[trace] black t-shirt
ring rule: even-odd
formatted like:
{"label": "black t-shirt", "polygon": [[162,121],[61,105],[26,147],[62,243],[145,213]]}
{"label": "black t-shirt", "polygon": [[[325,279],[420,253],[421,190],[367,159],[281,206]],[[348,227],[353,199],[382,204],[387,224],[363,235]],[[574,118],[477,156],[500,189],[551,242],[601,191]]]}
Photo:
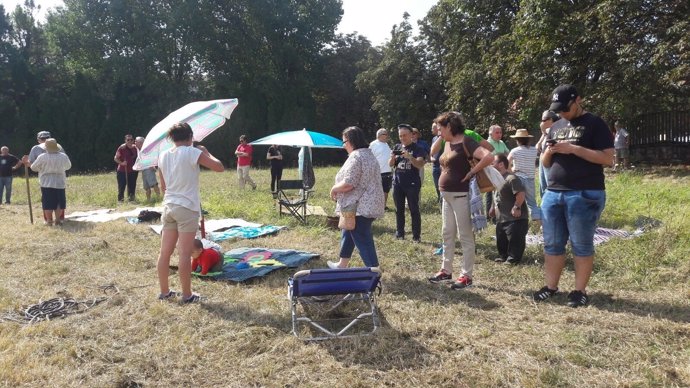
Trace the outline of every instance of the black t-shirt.
{"label": "black t-shirt", "polygon": [[[406,186],[411,187],[412,186],[421,187],[421,181],[419,173],[419,169],[413,166],[410,160],[401,156],[395,156],[394,175],[393,183],[396,185]],[[411,144],[405,147],[401,144],[396,144],[392,150],[395,151],[404,150],[411,154],[413,158],[426,158],[427,153],[423,148],[415,143],[409,143]]]}
{"label": "black t-shirt", "polygon": [[[548,176],[548,190],[605,190],[603,165],[592,163],[572,154],[553,154],[551,167]],[[569,122],[563,119],[554,123],[551,132],[551,138],[559,142],[568,142],[586,148],[596,150],[603,150],[613,148],[613,143],[608,126],[602,119],[588,112],[581,116]]]}
{"label": "black t-shirt", "polygon": [[[272,168],[282,168],[283,165],[282,160],[278,159],[270,159],[270,164]],[[276,156],[281,155],[280,149],[276,147],[271,146],[268,150],[268,154],[271,156]]]}
{"label": "black t-shirt", "polygon": [[13,155],[9,154],[4,156],[0,154],[0,177],[8,177],[12,176],[12,169],[19,161],[19,159]]}

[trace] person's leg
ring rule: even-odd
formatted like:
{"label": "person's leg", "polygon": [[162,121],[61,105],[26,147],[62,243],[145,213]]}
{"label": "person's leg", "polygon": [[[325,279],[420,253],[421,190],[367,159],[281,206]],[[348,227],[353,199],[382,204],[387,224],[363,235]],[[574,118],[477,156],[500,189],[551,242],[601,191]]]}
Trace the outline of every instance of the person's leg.
{"label": "person's leg", "polygon": [[191,283],[191,254],[194,240],[196,235],[196,231],[192,232],[181,232],[180,230],[178,239],[177,246],[179,257],[178,271],[182,292],[183,298],[188,298],[192,296]]}
{"label": "person's leg", "polygon": [[506,232],[506,228],[508,223],[504,222],[496,223],[495,229],[496,231],[496,243],[498,254],[501,259],[505,260],[509,256],[508,249],[509,241]]}
{"label": "person's leg", "polygon": [[[352,231],[344,230],[344,228],[341,232],[341,239],[338,268],[347,268],[353,252],[355,247],[354,240],[353,241]],[[358,226],[356,223],[356,227]]]}
{"label": "person's leg", "polygon": [[404,190],[398,185],[394,185],[393,190],[393,196],[394,202],[396,209],[396,238],[404,238],[405,232],[405,198],[406,198]]}
{"label": "person's leg", "polygon": [[452,273],[453,262],[455,251],[455,237],[457,233],[457,226],[456,226],[452,200],[454,193],[445,192],[441,192],[442,204],[442,249],[443,247],[441,268],[445,273],[450,274]]}
{"label": "person's leg", "polygon": [[151,197],[151,188],[146,188],[148,189],[145,189],[146,200],[147,202],[150,201]]}
{"label": "person's leg", "polygon": [[118,201],[123,201],[124,199],[124,194],[126,186],[126,177],[125,172],[119,171],[117,171],[116,174],[118,186]]}
{"label": "person's leg", "polygon": [[360,216],[356,216],[356,226],[351,235],[354,243],[358,250],[363,262],[366,267],[378,267],[379,263],[372,232],[372,224],[374,220],[373,218],[368,218]]}
{"label": "person's leg", "polygon": [[[0,202],[2,199],[3,193],[7,184],[7,177],[0,177]],[[6,202],[9,202],[9,198],[8,200],[6,195]]]}
{"label": "person's leg", "polygon": [[453,204],[456,226],[457,224],[458,234],[463,253],[463,264],[461,274],[471,278],[473,277],[473,270],[475,259],[475,238],[471,218],[469,198],[468,193],[455,193],[456,195],[453,200]]}
{"label": "person's leg", "polygon": [[407,199],[411,217],[411,224],[413,237],[413,241],[419,241],[421,238],[421,215],[419,206],[420,196],[420,187],[415,187],[407,190]]}
{"label": "person's leg", "polygon": [[[178,231],[175,229],[169,229],[163,228],[161,236],[161,243],[159,255],[157,263],[157,271],[161,295],[167,295],[170,291],[168,278],[169,276],[169,272],[170,258],[175,248],[178,238]],[[189,264],[191,268],[191,261]]]}
{"label": "person's leg", "polygon": [[[11,176],[6,178],[5,193],[5,201],[7,204],[11,203],[12,187],[13,176],[12,178]],[[2,197],[0,195],[0,201]]]}
{"label": "person's leg", "polygon": [[506,231],[507,232],[508,242],[507,251],[509,256],[510,256],[515,260],[514,263],[521,261],[523,256],[526,244],[526,237],[529,227],[529,223],[527,219],[522,219],[511,222]]}
{"label": "person's leg", "polygon": [[525,196],[527,204],[529,209],[530,215],[530,220],[536,221],[541,219],[541,214],[540,209],[537,205],[535,195],[535,182],[534,178],[525,178],[519,177],[525,188]]}
{"label": "person's leg", "polygon": [[486,209],[487,220],[491,221],[491,222],[495,223],[496,217],[491,217],[489,216],[491,208],[492,208],[493,204],[493,191],[491,192],[484,193],[485,197],[485,201]]}
{"label": "person's leg", "polygon": [[51,226],[53,225],[53,212],[57,207],[57,198],[55,194],[54,189],[49,188],[41,187],[41,198],[44,221],[46,225]]}
{"label": "person's leg", "polygon": [[575,265],[575,289],[584,293],[590,279],[593,266],[594,247],[593,240],[597,222],[605,206],[606,198],[605,190],[583,190],[581,191],[572,191],[566,200],[567,208],[567,221],[569,230]]}
{"label": "person's leg", "polygon": [[243,190],[245,186],[245,184],[243,172],[243,167],[238,165],[237,168],[238,185],[241,190]]}
{"label": "person's leg", "polygon": [[55,189],[56,191],[57,205],[55,211],[55,225],[61,225],[64,219],[64,215],[66,207],[66,193],[65,189]]}
{"label": "person's leg", "polygon": [[252,189],[256,189],[256,185],[255,183],[250,176],[250,166],[246,166],[245,175],[245,180],[251,185]]}
{"label": "person's leg", "polygon": [[276,185],[278,180],[277,177],[277,168],[275,167],[271,167],[270,171],[271,175],[271,182],[270,186],[271,192],[275,192],[276,190]]}
{"label": "person's leg", "polygon": [[159,186],[157,183],[153,186],[153,189],[157,197],[160,197],[160,193]]}
{"label": "person's leg", "polygon": [[566,220],[566,209],[564,197],[564,192],[547,190],[542,201],[542,215],[545,264],[544,262],[545,282],[547,287],[552,290],[557,290],[562,271],[565,265],[565,247],[569,237],[568,226]]}
{"label": "person's leg", "polygon": [[439,180],[441,173],[441,168],[439,167],[433,166],[432,171],[432,175],[434,182],[435,189],[437,194],[437,200],[440,205],[441,201],[441,197],[439,189]]}
{"label": "person's leg", "polygon": [[136,192],[136,187],[138,175],[138,171],[128,172],[128,187],[127,189],[128,193],[128,197],[130,201],[134,201],[135,200]]}

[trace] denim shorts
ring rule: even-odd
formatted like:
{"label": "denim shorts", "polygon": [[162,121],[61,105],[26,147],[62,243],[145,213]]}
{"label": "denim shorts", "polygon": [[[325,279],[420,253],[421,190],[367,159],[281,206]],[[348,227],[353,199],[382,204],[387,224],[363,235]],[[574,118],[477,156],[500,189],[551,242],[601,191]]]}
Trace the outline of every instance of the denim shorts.
{"label": "denim shorts", "polygon": [[574,256],[590,256],[594,254],[593,238],[597,222],[604,208],[606,200],[606,194],[604,190],[581,190],[561,191],[547,190],[543,197],[541,206],[544,243],[544,252],[549,255],[565,255],[565,248],[569,238]]}

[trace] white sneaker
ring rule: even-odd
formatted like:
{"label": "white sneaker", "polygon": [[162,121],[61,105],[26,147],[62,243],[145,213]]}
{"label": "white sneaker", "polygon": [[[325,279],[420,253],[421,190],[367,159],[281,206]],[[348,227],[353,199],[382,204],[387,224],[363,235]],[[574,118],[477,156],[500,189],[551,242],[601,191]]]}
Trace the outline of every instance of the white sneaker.
{"label": "white sneaker", "polygon": [[339,262],[327,261],[327,266],[331,269],[340,269],[339,264]]}

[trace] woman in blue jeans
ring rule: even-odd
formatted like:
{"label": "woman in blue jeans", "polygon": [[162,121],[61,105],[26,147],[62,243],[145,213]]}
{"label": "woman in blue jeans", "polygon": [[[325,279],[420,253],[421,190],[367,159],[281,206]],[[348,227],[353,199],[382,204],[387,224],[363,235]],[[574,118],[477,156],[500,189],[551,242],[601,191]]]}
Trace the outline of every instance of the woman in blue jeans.
{"label": "woman in blue jeans", "polygon": [[357,248],[365,267],[378,267],[379,265],[372,233],[372,224],[375,219],[383,216],[385,204],[378,161],[371,150],[362,130],[357,127],[348,127],[342,132],[343,146],[350,156],[335,177],[335,183],[330,192],[330,196],[336,203],[336,213],[340,213],[344,209],[356,207],[355,228],[351,230],[342,230],[339,258],[339,262],[328,261],[329,268],[347,268],[355,247]]}

